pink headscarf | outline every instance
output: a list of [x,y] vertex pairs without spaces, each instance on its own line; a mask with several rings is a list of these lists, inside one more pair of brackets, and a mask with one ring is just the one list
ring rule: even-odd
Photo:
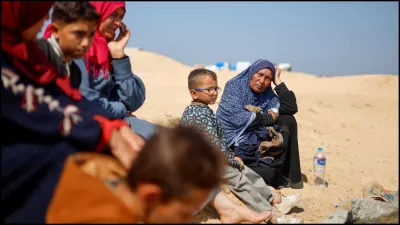
[[[100,35],[99,28],[100,24],[116,10],[122,7],[125,9],[125,1],[107,1],[103,2],[99,1],[91,1],[90,3],[95,7],[98,14],[101,15],[101,19],[96,31],[93,42],[89,50],[85,56],[86,66],[88,71],[92,71],[94,77],[97,77],[102,71],[106,78],[107,78],[111,69],[111,59],[106,39]],[[47,39],[51,36],[51,25],[48,25],[44,33],[43,37]]]
[[[105,78],[107,78],[111,69],[111,59],[106,38],[102,37],[99,31],[99,26],[95,35],[93,43],[91,47],[85,57],[86,64],[88,71],[92,70],[93,76],[95,77],[99,76],[100,72],[104,73]],[[101,20],[99,25],[117,9],[123,7],[125,10],[125,1],[119,1],[111,2],[113,1],[101,2],[93,2],[92,0],[91,4],[95,7],[97,11],[101,16]]]

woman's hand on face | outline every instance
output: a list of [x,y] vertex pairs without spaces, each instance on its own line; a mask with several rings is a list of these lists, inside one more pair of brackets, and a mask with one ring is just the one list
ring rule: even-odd
[[122,21],[121,23],[120,32],[118,36],[115,40],[109,42],[108,45],[109,50],[112,57],[113,58],[123,58],[125,55],[124,50],[129,40],[130,36],[130,31],[127,27]]
[[276,86],[277,86],[281,83],[282,83],[280,79],[281,71],[279,68],[275,67],[275,77],[273,81],[275,85]]
[[269,114],[272,116],[275,123],[278,121],[279,115],[280,114],[276,113],[269,109],[268,111],[268,115]]
[[122,164],[125,168],[129,169],[143,147],[144,147],[145,143],[144,139],[137,134],[132,131],[129,126],[124,126],[117,130],[113,130],[111,138],[109,144],[111,152]]

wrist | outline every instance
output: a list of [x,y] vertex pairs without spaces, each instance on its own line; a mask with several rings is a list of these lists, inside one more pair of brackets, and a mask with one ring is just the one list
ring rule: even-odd
[[115,145],[117,139],[118,140],[119,133],[117,129],[113,129],[111,132],[111,136],[109,140],[108,145],[112,150]]
[[111,53],[111,57],[114,59],[120,59],[125,57],[126,56],[124,52],[125,51],[116,51]]
[[277,86],[283,82],[279,79],[276,79],[274,83],[275,83],[275,86]]

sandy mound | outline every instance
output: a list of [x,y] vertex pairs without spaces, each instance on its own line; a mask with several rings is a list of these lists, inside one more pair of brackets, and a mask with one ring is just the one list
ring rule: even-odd
[[126,54],[130,56],[132,65],[132,69],[134,73],[141,74],[158,74],[162,75],[168,73],[185,74],[191,70],[191,67],[188,66],[173,59],[164,56],[160,54],[146,51],[142,50],[141,51],[134,49],[127,49]]
[[[281,76],[286,85],[295,92],[299,108],[296,118],[298,122],[300,155],[302,172],[311,182],[312,178],[312,158],[318,147],[323,147],[327,155],[327,173],[328,189],[322,189],[314,188],[310,183],[306,183],[304,189],[299,190],[303,196],[297,207],[290,212],[295,216],[302,218],[309,223],[321,222],[333,210],[336,203],[351,197],[362,197],[362,186],[372,180],[376,180],[388,189],[397,190],[399,185],[398,176],[399,133],[398,128],[399,91],[398,82],[398,76],[384,75],[372,75],[337,77],[317,77],[302,73],[288,72],[283,72]],[[159,54],[142,51],[127,51],[131,57],[133,71],[138,73],[146,85],[147,97],[145,104],[135,113],[138,117],[151,121],[163,124],[178,121],[184,109],[191,101],[187,88],[187,76],[191,68]],[[219,221],[211,210],[205,210],[198,215],[197,221],[210,223]],[[237,73],[228,71],[218,73],[219,86],[224,87],[226,81],[233,77]],[[284,189],[282,193],[294,193],[293,189]],[[216,110],[218,104],[211,107]]]

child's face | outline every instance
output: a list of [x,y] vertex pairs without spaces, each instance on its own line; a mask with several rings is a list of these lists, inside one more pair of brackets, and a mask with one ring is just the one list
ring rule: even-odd
[[73,58],[78,59],[83,57],[87,52],[92,44],[97,24],[95,21],[80,20],[69,24],[57,22],[53,22],[52,27],[52,33],[57,39],[64,56],[67,60],[71,60]]
[[220,90],[219,86],[218,88],[217,80],[214,80],[211,76],[205,75],[200,77],[198,82],[196,86],[197,87],[190,90],[191,97],[192,95],[193,100],[201,102],[205,104],[210,105],[215,103],[218,96],[218,94]]
[[146,202],[147,208],[144,220],[145,223],[191,223],[193,219],[193,215],[204,203],[208,197],[211,192],[211,189],[207,190],[201,189],[196,188],[191,190],[187,196],[183,199],[172,199],[166,202],[158,201],[153,199],[153,202]]

